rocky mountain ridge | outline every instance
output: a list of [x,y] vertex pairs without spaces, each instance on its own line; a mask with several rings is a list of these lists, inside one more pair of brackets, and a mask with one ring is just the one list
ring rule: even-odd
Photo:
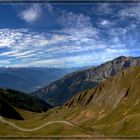
[[97,86],[100,82],[105,80],[112,76],[113,76],[122,70],[133,66],[140,66],[140,57],[129,57],[121,56],[119,57],[114,59],[98,66],[96,67],[81,71],[74,72],[70,74],[69,74],[57,81],[53,82],[47,86],[36,91],[32,93],[34,95],[46,101],[52,105],[57,106],[57,105],[61,105],[67,100],[73,96],[77,93],[84,90],[92,88]]

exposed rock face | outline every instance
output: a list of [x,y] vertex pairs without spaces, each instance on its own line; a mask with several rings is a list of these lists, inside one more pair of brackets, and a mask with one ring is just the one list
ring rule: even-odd
[[127,69],[123,70],[112,77],[100,83],[97,87],[90,89],[88,89],[77,94],[67,101],[66,102],[63,106],[54,108],[51,112],[49,117],[51,117],[58,118],[62,120],[64,119],[69,121],[76,125],[81,127],[91,133],[91,135],[97,134],[101,134],[111,136],[139,136],[140,134],[140,78],[140,66],[136,67],[131,67]]
[[[93,118],[92,123],[94,123],[100,119],[102,113],[104,118],[105,115],[106,117],[99,123],[105,123],[108,121],[112,122],[116,121],[121,120],[128,115],[132,116],[139,115],[140,113],[140,108],[139,110],[140,104],[140,86],[139,88],[140,80],[140,67],[132,67],[122,71],[116,75],[101,83],[95,88],[91,89],[89,89],[76,95],[66,102],[61,109],[63,113],[65,111],[63,111],[66,107],[68,111],[69,109],[73,110],[76,109],[78,110],[74,112],[76,115],[77,111],[79,115],[72,118],[75,120],[77,118],[81,118],[77,121],[81,122],[88,121],[90,122],[91,120],[89,120],[84,116],[87,112],[92,111],[94,115],[91,116],[92,120]],[[89,123],[89,125],[93,125],[91,124]],[[84,113],[80,113],[83,112],[84,110]]]
[[46,101],[52,105],[57,106],[57,105],[61,105],[67,100],[73,96],[77,93],[87,89],[92,88],[99,84],[100,82],[105,80],[110,77],[116,74],[120,71],[129,67],[134,66],[139,66],[140,64],[140,57],[126,57],[122,56],[110,61],[109,61],[96,67],[92,68],[82,71],[78,71],[70,74],[64,77],[59,80],[54,82],[47,86],[34,92],[33,95],[34,95]]
[[[125,70],[123,70],[119,73],[105,81],[101,82],[96,88],[92,88],[79,93],[73,97],[64,104],[64,106],[71,107],[73,107],[79,105],[86,106],[92,104],[90,105],[97,106],[104,106],[108,105],[112,108],[118,107],[116,106],[124,99],[129,97],[127,96],[132,96],[137,93],[137,97],[140,89],[138,85],[140,81],[139,79],[140,77],[140,67],[132,67]],[[130,93],[133,91],[135,91],[134,93]],[[131,94],[133,95],[130,95]],[[135,100],[134,101],[135,103]]]

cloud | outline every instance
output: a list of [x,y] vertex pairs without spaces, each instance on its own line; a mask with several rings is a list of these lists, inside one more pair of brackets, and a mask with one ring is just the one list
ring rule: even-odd
[[[82,30],[74,28],[67,28],[57,31],[54,32],[56,33],[42,33],[34,32],[24,29],[17,30],[7,29],[1,29],[0,32],[0,36],[4,35],[4,37],[0,39],[1,44],[6,45],[4,46],[10,49],[0,53],[0,58],[11,59],[8,61],[10,66],[15,66],[47,66],[64,67],[81,66],[101,63],[103,61],[113,58],[122,54],[123,53],[129,53],[129,50],[123,45],[119,39],[115,38],[111,40],[111,45],[108,45],[106,42],[102,41],[101,37],[99,35],[100,30],[96,30],[96,28],[90,27],[86,27]],[[5,37],[7,41],[7,44],[5,43]],[[122,50],[121,51],[116,48],[121,48]],[[18,64],[14,64],[17,60]],[[99,58],[100,55],[100,60]]]
[[123,9],[122,8],[119,12],[120,16],[125,17],[130,17],[139,18],[140,16],[140,4],[134,5],[136,4],[131,4],[133,5],[127,5],[127,7]]
[[33,4],[33,5],[26,9],[22,11],[21,12],[19,16],[20,16],[20,18],[28,23],[31,23],[35,21],[41,16],[42,10],[40,6],[36,4]]
[[[107,3],[100,3],[98,4],[97,5],[96,14],[98,15],[102,15],[111,14],[113,11],[112,7],[111,9],[111,4]],[[95,12],[95,6],[92,7],[93,12]]]
[[45,6],[46,9],[47,7],[48,12],[53,13],[54,11],[53,12],[54,8],[53,7],[50,3],[46,3]]
[[[122,9],[119,9],[116,13],[115,17],[116,19],[112,21],[108,16],[104,17],[101,17],[93,22],[91,17],[85,14],[64,11],[60,11],[59,15],[57,20],[62,27],[58,30],[53,30],[45,32],[37,32],[26,29],[0,29],[0,45],[1,49],[0,56],[3,62],[2,64],[5,65],[7,64],[11,66],[39,66],[67,67],[91,65],[97,65],[121,55],[130,55],[134,52],[140,52],[140,50],[137,44],[139,40],[139,30],[135,30],[138,28],[134,22],[128,22],[127,25],[120,24],[121,20],[119,20],[119,14]],[[109,5],[101,5],[109,10],[105,13],[110,15],[113,7]],[[55,9],[48,8],[50,11]],[[122,15],[126,17],[128,15],[124,14]],[[125,11],[129,10],[126,7]],[[31,6],[30,9],[35,6]]]
[[120,19],[121,22],[121,20],[125,22],[126,21],[128,21],[129,26],[131,26],[131,24],[136,25],[134,26],[139,26],[140,24],[140,4],[139,3],[135,4],[137,3],[127,3],[129,4],[125,4],[127,5],[119,9],[117,14],[116,17],[117,15]]
[[80,13],[81,14],[76,14],[72,12],[70,12],[62,11],[62,15],[59,19],[60,24],[65,27],[73,28],[77,28],[90,27],[92,26],[91,21],[89,16],[85,16],[84,14]]
[[108,20],[105,19],[101,20],[100,25],[103,26],[110,26],[111,24],[112,23]]

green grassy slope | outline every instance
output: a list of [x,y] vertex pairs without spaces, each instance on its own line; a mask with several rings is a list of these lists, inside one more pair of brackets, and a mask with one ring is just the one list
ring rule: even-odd
[[[48,122],[53,121],[59,121],[63,120],[72,123],[74,126],[69,125],[60,123],[61,124],[54,124],[48,125],[36,131],[30,132],[24,132],[17,130],[16,134],[17,136],[21,135],[26,136],[49,136],[49,135],[53,136],[57,136],[57,135],[61,136],[65,135],[66,136],[85,135],[96,136],[94,135],[103,136],[140,136],[140,77],[140,67],[132,67],[122,71],[115,76],[103,82],[95,88],[83,91],[70,99],[62,106],[51,109],[46,112],[42,113],[37,113],[18,109],[18,111],[25,119],[21,121],[14,120],[10,120],[13,123],[21,127],[29,129],[35,128],[40,126]],[[14,129],[11,128],[11,126],[7,126],[9,133],[13,133]],[[3,131],[0,131],[0,135],[5,135]],[[2,125],[6,130],[5,124]],[[5,118],[8,122],[9,120]]]
[[104,135],[126,135],[130,136],[136,135],[140,135],[140,117],[139,119],[140,111],[140,85],[139,87],[140,81],[140,67],[132,67],[122,71],[120,73],[113,77],[103,82],[98,86],[96,88],[87,90],[78,94],[66,102],[64,106],[59,108],[53,109],[52,113],[51,113],[50,117],[58,115],[59,117],[68,120],[74,123],[87,130],[91,131],[91,134],[98,133],[100,133]]

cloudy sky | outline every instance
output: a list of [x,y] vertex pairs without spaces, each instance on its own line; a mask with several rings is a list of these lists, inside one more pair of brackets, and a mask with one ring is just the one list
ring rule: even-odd
[[79,4],[50,4],[46,3],[32,4],[26,3],[18,4],[14,3],[10,4],[0,4],[0,66],[21,67],[32,66],[55,67],[80,67],[94,65],[98,65],[106,61],[110,60],[114,58],[122,55],[129,56],[139,56],[140,54],[140,3],[107,3]]

